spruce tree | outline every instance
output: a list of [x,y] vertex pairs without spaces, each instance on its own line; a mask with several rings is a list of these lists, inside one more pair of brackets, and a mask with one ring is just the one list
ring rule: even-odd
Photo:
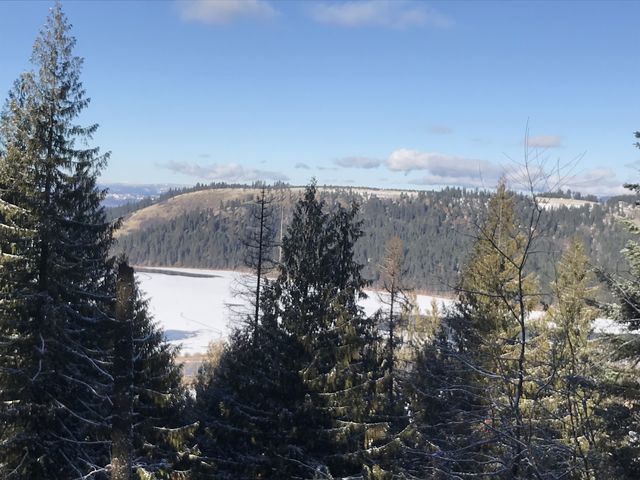
[[484,470],[480,460],[490,460],[482,455],[487,443],[486,433],[478,425],[485,416],[484,403],[484,389],[466,362],[466,357],[460,353],[449,326],[453,319],[445,317],[435,329],[433,337],[414,346],[414,357],[403,389],[411,414],[411,425],[416,431],[412,437],[413,443],[406,442],[405,455],[402,467],[408,478],[422,478],[445,479],[477,475],[481,476]]
[[386,395],[379,360],[378,338],[373,320],[365,316],[358,302],[364,295],[363,288],[367,283],[361,276],[361,266],[354,260],[354,244],[362,234],[356,205],[348,208],[337,205],[332,211],[317,198],[315,185],[310,185],[296,205],[293,217],[282,242],[282,260],[276,280],[266,282],[260,298],[261,313],[255,340],[253,323],[232,335],[229,346],[215,368],[203,368],[196,384],[196,414],[202,423],[198,439],[202,454],[198,475],[204,478],[213,475],[223,478],[323,478],[359,476],[378,470],[372,450],[381,447],[388,427],[388,418],[375,416],[380,412],[379,400]]
[[73,54],[75,40],[70,34],[70,25],[57,3],[34,45],[32,60],[34,70],[20,76],[11,92],[0,122],[0,178],[0,219],[2,234],[0,280],[0,338],[0,416],[2,424],[0,447],[0,476],[18,478],[78,478],[102,472],[108,460],[108,393],[112,380],[107,365],[108,312],[112,306],[113,288],[108,251],[112,241],[112,226],[108,223],[101,203],[104,193],[96,189],[96,179],[108,156],[85,144],[98,127],[76,125],[76,119],[89,103],[79,78],[82,60]]

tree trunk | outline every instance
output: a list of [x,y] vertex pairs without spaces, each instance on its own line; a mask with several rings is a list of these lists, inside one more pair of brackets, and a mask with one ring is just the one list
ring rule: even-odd
[[131,480],[132,460],[132,412],[133,390],[133,350],[132,327],[133,303],[134,271],[123,261],[118,268],[116,300],[116,323],[114,329],[114,380],[112,434],[112,457],[111,461],[112,471],[112,480]]

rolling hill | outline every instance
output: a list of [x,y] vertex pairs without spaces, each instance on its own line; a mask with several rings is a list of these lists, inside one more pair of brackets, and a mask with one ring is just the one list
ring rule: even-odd
[[[449,187],[439,191],[409,191],[332,187],[319,187],[320,194],[330,208],[337,203],[358,202],[364,234],[357,246],[357,257],[364,266],[364,274],[376,284],[386,241],[395,234],[404,240],[406,254],[404,279],[408,287],[432,293],[451,293],[473,241],[473,226],[481,221],[490,192]],[[125,252],[134,264],[149,266],[242,270],[245,252],[242,240],[251,224],[251,214],[258,188],[249,186],[216,184],[180,190],[172,190],[155,200],[147,200],[111,210],[111,217],[122,216],[122,226],[117,233],[117,252]],[[574,235],[585,243],[594,265],[609,270],[616,270],[621,260],[620,252],[629,236],[616,219],[625,214],[628,203],[613,199],[604,203],[578,198],[544,198],[540,202],[544,210],[541,227],[542,235],[529,267],[539,275],[542,285],[549,285],[554,276],[554,261]],[[273,214],[271,220],[273,229],[278,233],[281,225],[286,229],[293,207],[304,188],[278,185],[269,189]],[[519,210],[523,213],[529,199],[519,196]]]

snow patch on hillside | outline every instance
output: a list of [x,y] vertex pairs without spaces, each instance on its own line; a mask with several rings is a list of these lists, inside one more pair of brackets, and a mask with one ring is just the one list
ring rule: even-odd
[[562,207],[571,208],[579,208],[585,206],[592,207],[598,203],[596,202],[581,199],[577,199],[555,198],[540,196],[536,198],[539,204],[543,209],[550,210],[558,209]]

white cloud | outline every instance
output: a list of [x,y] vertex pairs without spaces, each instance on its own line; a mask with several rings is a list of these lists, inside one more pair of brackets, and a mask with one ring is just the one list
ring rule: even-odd
[[391,153],[385,164],[390,170],[408,173],[412,171],[427,171],[426,175],[410,182],[415,184],[434,185],[455,185],[479,187],[493,186],[504,173],[504,167],[488,161],[432,152],[424,152],[408,149],[400,149]]
[[[532,186],[535,191],[540,192],[568,188],[585,194],[610,195],[626,193],[612,168],[598,167],[578,174],[567,176],[561,173],[545,170],[542,164],[530,164],[526,172],[518,162],[495,163],[491,161],[435,152],[427,152],[411,149],[397,149],[390,154],[387,159],[383,161],[367,157],[346,157],[333,161],[337,166],[355,168],[373,168],[383,165],[393,172],[401,172],[407,174],[421,171],[421,175],[407,182],[416,185],[445,186],[445,185],[478,188],[494,188],[502,176],[514,189],[528,191]],[[326,167],[316,167],[320,170],[331,170]],[[383,178],[380,182],[386,182],[389,178]]]
[[[557,135],[538,135],[536,136],[532,136],[527,139],[527,145],[531,148],[558,148],[562,146],[562,137]],[[525,142],[523,139],[523,143]]]
[[360,168],[367,169],[376,168],[380,166],[383,162],[380,160],[366,157],[352,156],[350,157],[346,157],[334,160],[334,163],[339,166],[347,168]]
[[212,24],[226,24],[240,18],[245,18],[268,19],[275,16],[277,12],[267,1],[263,0],[178,0],[177,3],[181,15],[184,20],[189,21]]
[[494,174],[502,172],[502,168],[492,163],[485,160],[471,159],[452,155],[433,152],[425,152],[409,149],[398,149],[391,153],[385,164],[393,171],[401,171],[408,172],[416,170],[427,170],[434,174],[445,175],[460,173],[464,174],[483,171]]
[[[593,194],[599,196],[615,195],[628,193],[622,186],[621,182],[617,180],[615,172],[608,168],[596,168],[584,173],[561,179],[555,174],[546,174],[538,169],[532,168],[533,176],[534,190],[540,193],[553,190],[554,191],[560,188],[564,190],[569,189],[585,194]],[[419,178],[411,180],[409,183],[416,185],[440,185],[459,186],[475,188],[493,188],[504,173],[510,186],[518,190],[528,191],[530,186],[507,165],[505,170],[494,165],[488,173],[478,170],[475,174],[471,171],[465,172],[462,168],[449,172],[442,170],[435,173],[430,172]]]
[[294,165],[294,168],[299,169],[303,169],[307,170],[310,169],[310,166],[305,163],[301,162],[299,162]]
[[421,2],[405,0],[350,0],[339,2],[324,2],[314,4],[310,9],[311,17],[319,22],[348,27],[369,27],[406,28],[420,26],[427,26],[439,28],[445,28],[450,26],[454,23],[449,17],[438,12],[429,6]]
[[202,179],[211,180],[246,182],[260,180],[287,181],[289,177],[279,172],[269,171],[254,169],[247,169],[241,165],[235,163],[202,165],[192,163],[171,161],[161,166],[174,172]]

